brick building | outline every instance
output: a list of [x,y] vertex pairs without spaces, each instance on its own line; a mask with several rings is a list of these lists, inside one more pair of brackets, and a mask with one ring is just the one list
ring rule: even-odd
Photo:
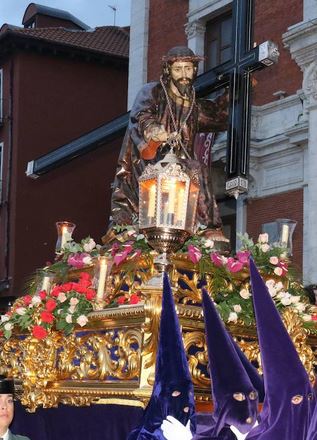
[[126,111],[129,34],[126,29],[109,26],[92,29],[67,12],[30,3],[23,18],[23,28],[3,24],[0,34],[0,295],[19,294],[25,277],[54,257],[56,234],[54,222],[58,220],[70,220],[78,224],[78,234],[80,238],[90,235],[99,239],[106,229],[110,203],[110,189],[121,139],[109,143],[106,149],[95,151],[89,155],[57,169],[37,180],[31,180],[25,174],[27,163],[35,157],[42,157],[50,151],[101,125]]
[[[253,88],[250,173],[251,187],[248,194],[239,198],[235,206],[226,198],[222,185],[218,185],[218,197],[232,219],[235,229],[240,232],[248,232],[254,239],[269,224],[279,218],[286,218],[298,221],[293,237],[294,262],[303,272],[305,284],[317,283],[317,273],[313,265],[317,258],[317,234],[314,225],[317,212],[317,161],[316,150],[317,136],[315,119],[317,115],[316,105],[317,75],[316,51],[317,47],[317,27],[313,19],[317,17],[317,9],[312,0],[291,0],[287,1],[255,0],[254,29],[254,41],[258,44],[271,39],[279,45],[280,57],[278,64],[254,74],[257,85]],[[137,91],[143,82],[159,78],[161,57],[171,46],[186,44],[197,53],[206,57],[204,64],[200,66],[201,73],[229,59],[231,55],[231,37],[232,3],[228,0],[159,0],[132,1],[129,79],[129,105],[131,105]],[[219,140],[214,147],[213,159],[218,166],[218,176],[223,175],[225,156],[225,143]]]

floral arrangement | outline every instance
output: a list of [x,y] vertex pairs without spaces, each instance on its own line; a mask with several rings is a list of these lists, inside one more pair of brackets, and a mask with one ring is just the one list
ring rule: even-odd
[[191,241],[186,243],[182,250],[195,265],[202,274],[207,272],[212,273],[214,298],[224,321],[233,323],[242,322],[247,325],[254,323],[253,308],[251,298],[249,271],[249,258],[252,257],[266,282],[269,292],[279,310],[290,307],[302,317],[305,326],[314,329],[317,318],[317,308],[309,304],[307,293],[296,277],[295,272],[286,256],[286,250],[278,244],[269,244],[268,233],[260,234],[256,243],[245,234],[239,236],[243,247],[234,256],[226,257],[220,254],[215,250],[213,241],[203,236],[195,236]]
[[92,286],[92,281],[90,275],[86,272],[81,272],[77,282],[69,282],[56,285],[48,292],[44,290],[18,298],[13,305],[10,311],[1,316],[0,331],[8,340],[14,330],[18,330],[23,331],[28,330],[36,339],[45,339],[50,331],[54,328],[61,331],[66,335],[70,334],[74,329],[75,325],[82,327],[86,325],[88,321],[87,314],[93,310],[93,306],[92,302],[95,297],[96,293]]
[[[73,241],[67,242],[63,249],[63,254],[59,256],[56,261],[42,269],[52,272],[59,283],[49,291],[39,291],[34,282],[28,294],[16,300],[11,310],[1,317],[0,330],[6,338],[10,337],[14,329],[29,330],[35,338],[44,339],[52,328],[62,331],[66,335],[71,333],[76,325],[83,326],[88,322],[88,313],[93,310],[96,291],[92,286],[91,276],[88,269],[93,264],[93,258],[103,255],[112,256],[114,267],[130,275],[134,285],[133,292],[123,291],[117,296],[105,299],[104,307],[112,307],[137,304],[144,299],[140,287],[140,281],[135,276],[135,269],[138,261],[147,259],[150,267],[155,253],[148,244],[144,236],[133,226],[114,226],[115,239],[107,248],[97,245],[90,236],[77,243]],[[310,305],[305,289],[298,281],[289,261],[286,256],[286,250],[277,244],[271,245],[267,234],[260,234],[256,243],[245,234],[239,236],[243,247],[233,256],[224,256],[218,252],[214,243],[204,232],[203,226],[195,236],[189,239],[175,257],[181,256],[193,263],[193,270],[199,272],[203,281],[207,272],[212,282],[211,290],[220,313],[225,322],[249,325],[254,322],[253,308],[251,297],[249,269],[249,259],[251,255],[266,282],[270,294],[279,310],[290,307],[302,318],[305,326],[316,332],[317,311],[315,306]],[[78,282],[67,282],[70,271],[74,269],[78,272],[82,269],[87,272],[80,272]]]

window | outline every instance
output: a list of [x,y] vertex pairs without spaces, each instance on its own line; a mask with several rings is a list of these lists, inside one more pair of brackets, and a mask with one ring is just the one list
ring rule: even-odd
[[0,142],[0,205],[2,200],[2,196],[3,178],[3,143]]
[[230,60],[232,56],[232,16],[231,12],[220,16],[213,20],[207,22],[206,26],[205,49],[206,62],[205,65],[205,70],[210,70],[218,65]]
[[0,69],[0,124],[2,123],[3,119],[3,69]]

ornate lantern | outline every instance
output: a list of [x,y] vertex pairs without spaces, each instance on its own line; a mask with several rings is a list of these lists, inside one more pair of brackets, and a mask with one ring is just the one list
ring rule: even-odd
[[165,156],[165,158],[154,165],[149,164],[139,179],[139,227],[146,237],[150,245],[164,256],[179,249],[188,237],[194,233],[195,226],[197,205],[199,193],[199,178],[196,170],[193,172],[185,167],[185,165],[172,151]]
[[63,250],[66,243],[70,241],[72,241],[72,234],[76,226],[74,223],[66,221],[59,221],[61,222],[56,222],[57,234],[57,240],[55,250],[56,255],[63,254],[64,250]]
[[292,256],[292,238],[294,230],[297,224],[297,222],[293,220],[289,219],[284,219],[280,218],[276,220],[278,231],[279,243],[281,247],[283,247],[287,249],[287,256]]

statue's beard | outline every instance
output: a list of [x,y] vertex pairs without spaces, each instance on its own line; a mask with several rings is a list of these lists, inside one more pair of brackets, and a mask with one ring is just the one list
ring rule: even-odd
[[172,78],[172,81],[175,86],[181,95],[182,96],[189,98],[191,96],[192,86],[192,80],[186,78],[186,79],[181,78],[183,79],[176,80]]

